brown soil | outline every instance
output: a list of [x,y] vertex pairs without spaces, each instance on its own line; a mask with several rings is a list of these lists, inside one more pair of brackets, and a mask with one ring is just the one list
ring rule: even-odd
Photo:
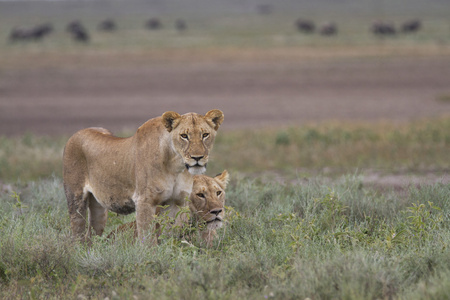
[[356,57],[285,59],[264,61],[256,59],[230,61],[226,60],[206,60],[160,63],[156,62],[120,63],[102,61],[96,65],[94,58],[90,64],[77,64],[76,60],[69,63],[42,65],[35,67],[8,68],[0,71],[0,135],[15,135],[30,132],[38,134],[71,134],[84,127],[103,126],[113,131],[134,130],[147,119],[160,115],[165,111],[172,110],[182,113],[193,111],[203,113],[213,108],[220,108],[226,115],[223,129],[254,128],[336,120],[377,122],[385,120],[399,122],[450,114],[450,102],[438,100],[450,94],[450,56],[391,57]]

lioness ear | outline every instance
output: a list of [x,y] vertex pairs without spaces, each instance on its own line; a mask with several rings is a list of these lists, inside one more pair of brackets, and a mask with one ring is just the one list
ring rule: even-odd
[[226,169],[223,172],[215,176],[214,179],[220,184],[223,189],[226,189],[227,185],[229,181],[229,174]]
[[223,112],[217,109],[212,109],[214,110],[211,110],[205,114],[205,118],[216,131],[218,130],[224,119],[224,115]]
[[179,122],[179,118],[181,118],[181,115],[177,113],[172,111],[167,111],[169,112],[165,112],[162,116],[162,121],[167,130],[170,132],[174,129],[175,129]]

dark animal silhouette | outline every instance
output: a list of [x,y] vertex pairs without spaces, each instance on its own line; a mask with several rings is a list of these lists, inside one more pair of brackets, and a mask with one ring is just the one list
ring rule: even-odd
[[66,31],[70,33],[71,32],[75,29],[79,27],[83,27],[83,26],[79,20],[74,20],[70,22],[69,22],[66,27]]
[[338,29],[336,24],[334,23],[328,23],[323,25],[322,25],[319,31],[320,34],[326,36],[330,36],[335,35],[338,33]]
[[156,30],[162,28],[162,24],[160,20],[157,18],[151,18],[145,22],[145,27],[151,30]]
[[12,29],[9,36],[9,40],[14,42],[15,41],[27,40],[31,38],[31,33],[30,29],[21,27],[16,27]]
[[32,35],[34,39],[41,39],[46,36],[53,32],[54,29],[52,24],[48,23],[42,23],[44,24],[36,25],[32,30]]
[[75,41],[86,43],[90,41],[90,37],[88,32],[86,28],[84,27],[80,21],[76,20],[71,22],[67,25],[66,29]]
[[98,24],[98,30],[107,32],[111,32],[117,30],[117,26],[115,21],[112,19],[106,19],[102,21]]
[[38,41],[42,39],[46,36],[53,32],[53,28],[52,24],[48,23],[43,23],[30,28],[18,27],[13,28],[10,33],[9,38],[12,41],[24,41],[29,40]]
[[417,32],[422,28],[422,24],[420,20],[418,19],[411,19],[413,20],[409,20],[403,23],[401,27],[401,31],[404,33],[413,33]]
[[309,20],[299,19],[295,22],[295,25],[298,30],[303,33],[311,33],[315,31],[315,23]]
[[391,36],[396,34],[397,32],[395,27],[393,24],[379,21],[377,21],[372,24],[371,29],[372,33],[373,33],[378,36]]
[[176,27],[177,31],[182,32],[186,30],[187,29],[187,25],[185,21],[182,19],[177,19],[175,22],[175,29]]

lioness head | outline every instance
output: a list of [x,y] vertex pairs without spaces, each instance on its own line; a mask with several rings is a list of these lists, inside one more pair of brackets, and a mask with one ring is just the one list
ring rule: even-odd
[[194,180],[193,189],[190,196],[190,203],[189,201],[190,210],[194,217],[202,221],[206,222],[208,230],[213,230],[222,227],[222,223],[224,215],[225,193],[225,189],[229,180],[229,173],[225,170],[220,174],[213,178],[207,176],[201,175],[194,176]]
[[167,130],[171,133],[174,150],[182,156],[184,163],[189,172],[194,175],[202,174],[206,171],[206,167],[209,157],[209,152],[213,145],[216,133],[224,119],[223,113],[218,108],[210,111],[203,116],[195,113],[190,113],[182,115],[172,111],[166,112],[162,115],[162,121]]
[[[215,235],[215,229],[221,228],[223,223],[225,198],[225,190],[229,180],[229,175],[226,170],[213,178],[203,175],[196,175],[194,176],[192,193],[190,195],[189,207],[192,219],[200,222],[201,223],[206,223],[206,230],[203,230],[202,237],[208,246],[211,246]],[[130,230],[134,231],[133,237],[137,239],[138,235],[136,221],[134,221],[129,223],[123,224],[109,234],[107,239],[115,239],[118,232],[126,232]]]

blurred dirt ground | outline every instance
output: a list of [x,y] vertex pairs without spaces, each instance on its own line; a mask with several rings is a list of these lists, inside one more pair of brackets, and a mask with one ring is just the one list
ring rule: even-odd
[[144,55],[135,60],[117,55],[85,58],[74,56],[69,60],[55,60],[51,63],[31,64],[24,61],[21,66],[13,68],[7,65],[0,72],[0,135],[19,135],[27,132],[37,134],[71,134],[82,128],[94,126],[106,127],[114,132],[126,130],[133,131],[148,119],[160,115],[165,111],[172,110],[182,113],[191,112],[204,113],[213,108],[219,108],[225,112],[224,129],[254,128],[305,124],[326,121],[365,121],[371,122],[388,121],[401,122],[450,114],[450,102],[442,100],[450,96],[450,55],[387,55],[379,57],[342,56],[282,57],[267,59],[263,56],[230,60],[226,57],[212,60],[185,57],[179,61],[158,61],[153,58],[146,61]]

